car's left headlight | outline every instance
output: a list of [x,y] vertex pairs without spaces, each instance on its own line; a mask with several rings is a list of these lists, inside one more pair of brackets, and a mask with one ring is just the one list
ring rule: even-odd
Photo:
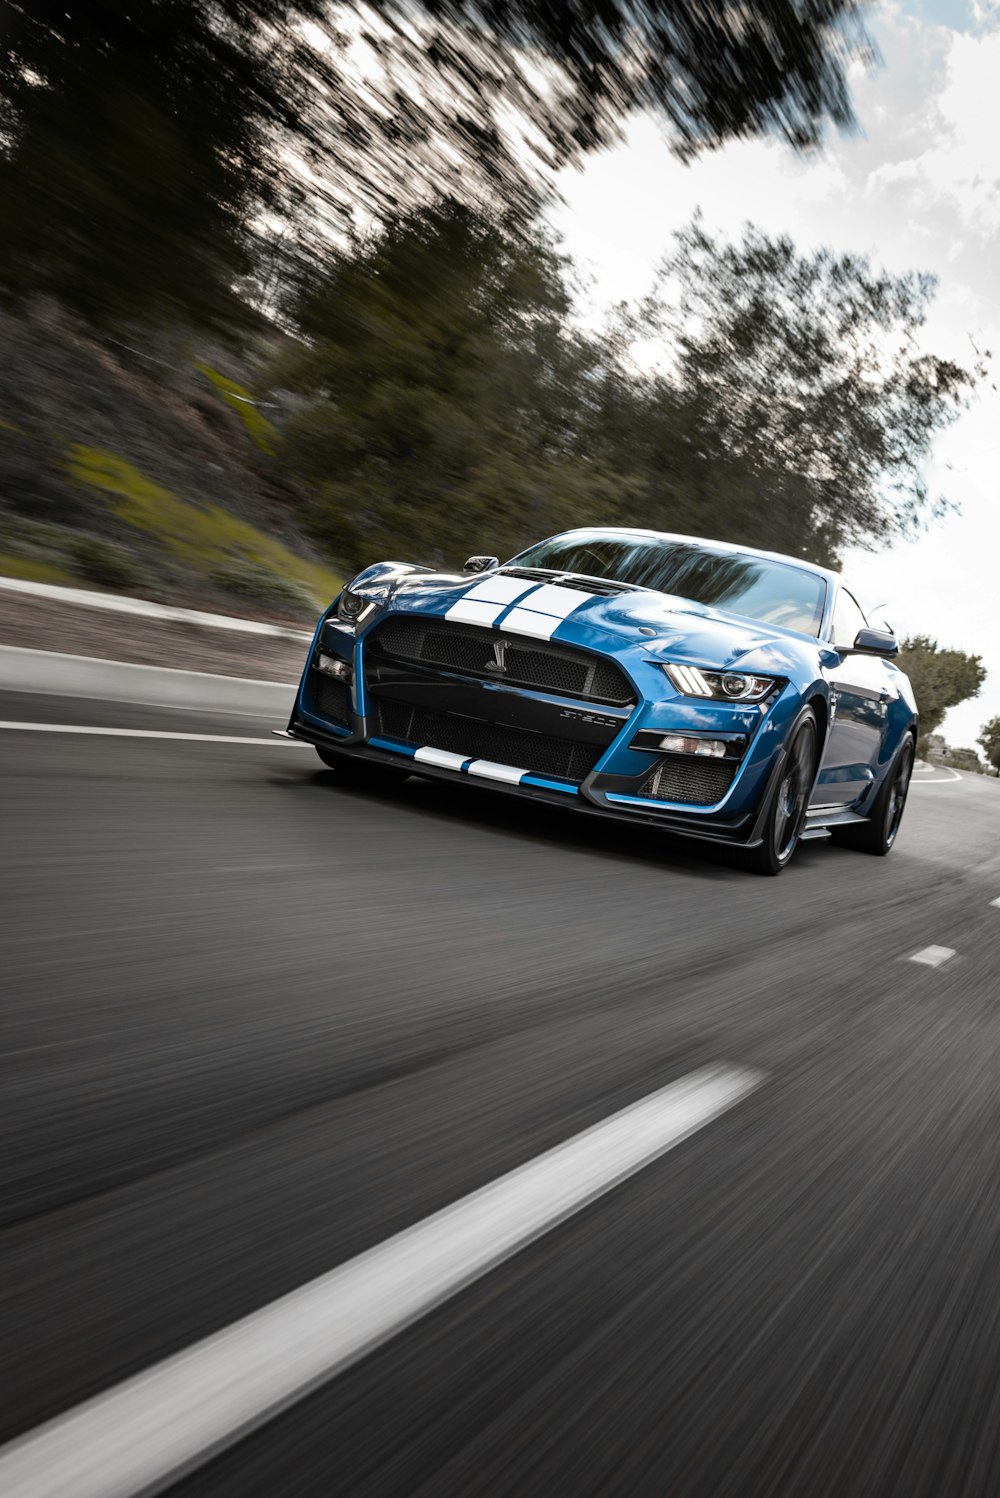
[[345,587],[340,596],[337,608],[337,618],[343,622],[358,625],[364,622],[376,609],[387,601],[390,591],[387,585],[369,584],[357,589]]
[[660,664],[674,687],[685,696],[732,702],[759,703],[767,699],[781,683],[781,678],[740,671],[712,671],[692,666],[670,662]]

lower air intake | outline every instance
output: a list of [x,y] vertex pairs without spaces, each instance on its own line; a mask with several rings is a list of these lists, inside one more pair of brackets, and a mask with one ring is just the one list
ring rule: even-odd
[[717,760],[712,761],[686,756],[671,756],[663,759],[639,790],[639,795],[651,799],[690,804],[713,805],[722,800],[733,782],[738,766],[737,761]]
[[472,759],[484,759],[524,769],[545,776],[580,781],[591,771],[603,750],[598,747],[451,714],[434,714],[402,704],[384,701],[378,707],[381,735],[424,746],[451,751]]
[[314,670],[310,674],[310,690],[307,701],[317,716],[343,726],[350,726],[349,712],[350,706],[350,698],[349,689],[345,683]]

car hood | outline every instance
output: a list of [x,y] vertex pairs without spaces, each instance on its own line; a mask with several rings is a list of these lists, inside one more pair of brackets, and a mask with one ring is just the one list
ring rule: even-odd
[[[785,663],[790,652],[801,657],[802,651],[815,650],[818,643],[798,633],[722,611],[684,598],[639,588],[610,594],[588,592],[584,580],[566,591],[561,605],[569,610],[553,632],[552,640],[617,653],[636,651],[646,656],[725,668],[739,663],[762,670]],[[435,574],[409,575],[399,581],[392,600],[394,610],[443,617],[462,599],[482,597],[488,577],[511,577],[503,572],[482,576]],[[513,606],[530,610],[538,589],[547,582],[543,577],[536,582],[520,578],[525,590]],[[505,612],[499,608],[493,620],[484,609],[481,622],[503,631]]]

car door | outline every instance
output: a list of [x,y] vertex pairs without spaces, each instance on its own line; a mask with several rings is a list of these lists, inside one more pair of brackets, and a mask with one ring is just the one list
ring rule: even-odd
[[839,655],[839,662],[824,671],[830,685],[830,727],[813,801],[816,805],[851,804],[869,787],[875,776],[888,720],[888,706],[894,691],[884,661],[879,656],[844,654],[854,643],[859,630],[868,626],[864,614],[853,595],[841,586],[834,605],[830,642]]

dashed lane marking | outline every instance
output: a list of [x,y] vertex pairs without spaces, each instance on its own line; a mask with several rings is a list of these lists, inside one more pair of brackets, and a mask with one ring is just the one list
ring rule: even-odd
[[281,737],[262,737],[222,735],[77,725],[61,725],[15,721],[0,721],[0,730],[155,739],[268,746],[296,744],[300,747],[310,747],[303,742]]
[[934,967],[940,966],[956,955],[954,950],[943,946],[931,945],[913,954],[909,960],[917,963]]
[[163,1488],[350,1365],[525,1246],[645,1166],[746,1097],[764,1081],[760,1074],[718,1066],[704,1069],[663,1088],[349,1262],[43,1426],[0,1451],[0,1493],[9,1498],[125,1498]]
[[1000,907],[1000,897],[990,902],[991,906],[996,907]]

